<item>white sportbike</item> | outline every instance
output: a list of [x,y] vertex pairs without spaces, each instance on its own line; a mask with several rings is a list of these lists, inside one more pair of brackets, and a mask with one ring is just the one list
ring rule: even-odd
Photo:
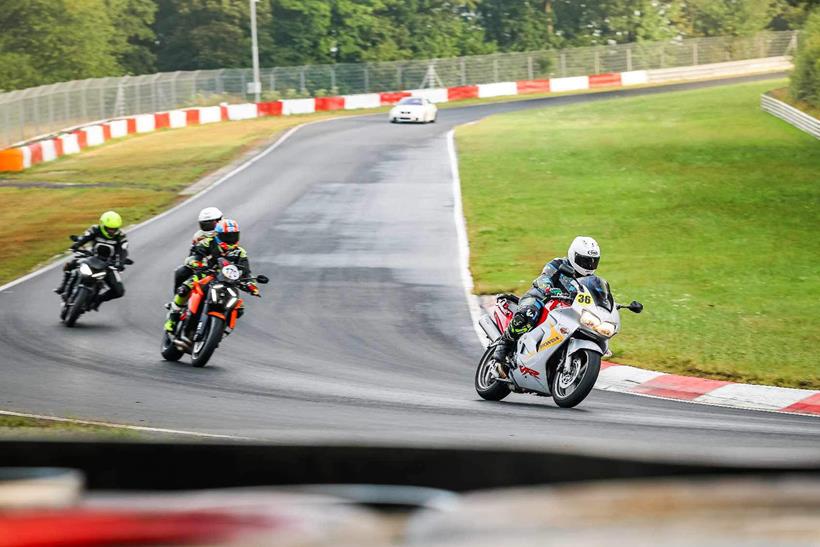
[[518,308],[518,298],[508,294],[498,296],[491,314],[484,314],[479,320],[479,325],[491,341],[478,365],[475,377],[475,389],[483,399],[499,401],[512,392],[551,396],[559,407],[575,407],[588,396],[598,377],[602,356],[608,353],[609,340],[621,329],[619,309],[626,309],[639,314],[644,306],[635,300],[627,306],[615,303],[607,282],[599,277],[592,275],[573,280],[568,295],[554,297],[545,305],[536,327],[519,338],[515,350],[508,363],[497,363],[492,357],[503,333]]

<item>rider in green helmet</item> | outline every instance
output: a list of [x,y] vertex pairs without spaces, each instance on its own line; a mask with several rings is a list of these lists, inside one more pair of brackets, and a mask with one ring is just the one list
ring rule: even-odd
[[[121,216],[113,211],[106,211],[100,216],[99,223],[88,228],[84,234],[77,239],[71,247],[72,252],[87,245],[94,254],[113,262],[117,269],[122,272],[128,253],[128,241],[121,229],[123,222]],[[100,303],[124,296],[125,289],[117,272],[110,271],[105,280],[109,289],[97,296],[97,300],[91,305],[92,309],[97,309]],[[55,292],[65,297],[64,292],[72,271],[77,267],[78,259],[74,258],[65,264],[63,270],[64,274],[62,282]]]

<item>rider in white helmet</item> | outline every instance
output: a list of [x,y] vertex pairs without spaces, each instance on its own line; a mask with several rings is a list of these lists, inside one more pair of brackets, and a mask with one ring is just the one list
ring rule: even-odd
[[[223,213],[217,207],[206,207],[200,211],[198,217],[199,229],[193,234],[191,249],[189,256],[193,253],[193,249],[203,240],[214,236],[216,226],[223,217]],[[192,276],[194,272],[187,265],[187,262],[175,270],[173,291],[175,294],[179,286]]]
[[510,354],[518,338],[535,327],[545,305],[552,297],[567,294],[571,279],[591,275],[596,271],[600,258],[600,249],[597,242],[591,237],[577,236],[571,244],[566,257],[554,259],[545,265],[539,277],[534,280],[531,289],[519,300],[519,307],[501,338],[493,357],[498,363],[506,365]]

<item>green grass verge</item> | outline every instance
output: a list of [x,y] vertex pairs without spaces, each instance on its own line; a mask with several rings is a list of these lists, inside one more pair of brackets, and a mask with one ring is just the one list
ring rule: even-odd
[[624,314],[624,331],[613,340],[614,361],[674,372],[747,382],[820,388],[820,363],[814,351],[820,340],[820,321],[813,307],[820,301],[820,241],[816,236],[820,220],[820,147],[815,139],[759,109],[760,94],[784,82],[776,80],[709,89],[550,108],[491,117],[478,124],[459,129],[457,135],[466,215],[471,246],[471,266],[478,292],[524,291],[547,259],[564,255],[571,238],[580,234],[596,236],[604,250],[600,273],[610,281],[617,298],[641,300],[647,306],[643,315]]
[[0,438],[27,436],[40,438],[44,436],[56,436],[60,437],[71,436],[108,436],[118,438],[136,438],[146,436],[143,432],[121,428],[108,427],[97,425],[67,422],[9,415],[0,415]]

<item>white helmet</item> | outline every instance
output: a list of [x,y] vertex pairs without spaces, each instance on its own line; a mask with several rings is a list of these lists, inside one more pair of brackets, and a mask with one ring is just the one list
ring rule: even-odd
[[201,231],[210,232],[214,230],[218,221],[223,218],[223,214],[217,207],[208,207],[201,210],[198,217],[199,224]]
[[600,258],[600,249],[598,243],[591,237],[578,236],[573,241],[569,248],[567,257],[577,274],[580,276],[592,275],[598,266]]

